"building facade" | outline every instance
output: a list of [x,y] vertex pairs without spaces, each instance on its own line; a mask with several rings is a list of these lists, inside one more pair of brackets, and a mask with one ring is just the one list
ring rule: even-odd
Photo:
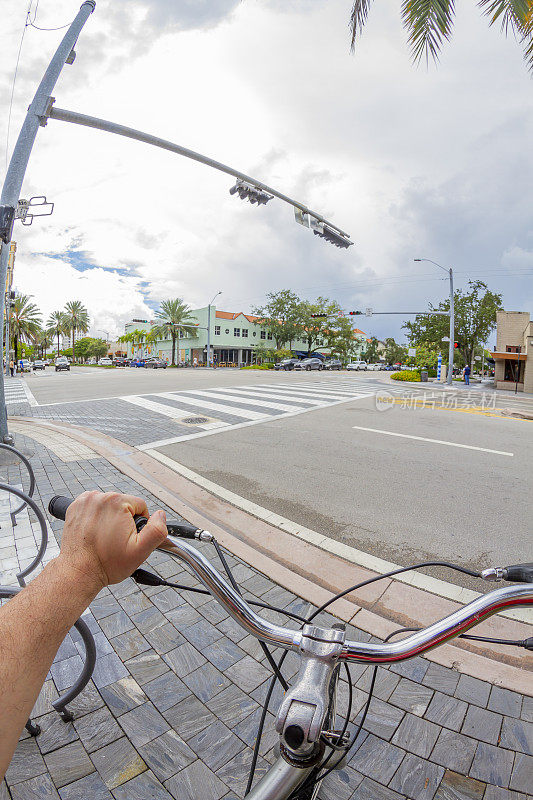
[[495,362],[495,383],[497,389],[513,389],[517,386],[518,391],[533,392],[533,323],[528,312],[515,312],[497,311],[496,348],[492,355]]
[[[208,306],[191,310],[191,317],[196,320],[197,330],[189,334],[183,334],[176,345],[176,362],[207,363],[207,338],[208,316],[210,323],[210,345],[215,363],[239,366],[255,363],[258,350],[275,348],[273,337],[258,322],[258,317],[240,312],[235,313],[219,310],[212,304],[209,314]],[[134,346],[128,342],[128,356],[146,356],[159,357],[171,364],[172,357],[172,341],[170,336],[153,343],[138,343]],[[148,334],[160,322],[153,320],[135,319],[125,325],[125,334],[137,330],[141,330]],[[353,358],[359,358],[366,345],[366,335],[357,329],[354,334]],[[287,349],[303,353],[307,353],[307,343],[300,338],[286,344]],[[315,348],[327,356],[330,351],[320,343]]]

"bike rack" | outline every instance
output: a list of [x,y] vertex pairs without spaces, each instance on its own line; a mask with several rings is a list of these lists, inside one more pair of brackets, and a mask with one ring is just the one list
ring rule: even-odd
[[[13,453],[20,458],[26,467],[30,478],[30,485],[27,494],[29,497],[33,497],[35,486],[35,476],[31,465],[28,459],[21,452],[11,445],[0,443],[0,449],[6,450]],[[16,516],[17,514],[26,507],[27,503],[23,501],[20,506],[10,513],[13,527],[17,525]]]
[[48,533],[46,521],[42,512],[33,499],[20,490],[7,484],[0,482],[0,491],[5,491],[9,493],[13,493],[23,501],[23,506],[27,505],[35,512],[41,528],[41,542],[37,553],[34,559],[29,565],[16,575],[20,587],[26,586],[25,578],[41,561],[46,549],[48,542]]

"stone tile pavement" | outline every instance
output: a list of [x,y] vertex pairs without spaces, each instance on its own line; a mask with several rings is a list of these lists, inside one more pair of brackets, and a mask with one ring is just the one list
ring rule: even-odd
[[[63,723],[49,705],[78,676],[83,648],[74,631],[67,636],[55,660],[33,712],[43,731],[35,740],[24,733],[0,790],[0,799],[103,800],[234,800],[243,796],[257,723],[271,672],[256,641],[244,633],[211,598],[160,587],[140,587],[130,579],[99,594],[84,617],[96,637],[98,659],[92,682],[71,705],[76,717],[72,723]],[[328,777],[320,793],[321,800],[403,800],[526,800],[533,786],[533,697],[525,697],[417,658],[378,670],[375,695],[362,733],[358,739],[346,767]],[[151,509],[159,505],[151,495],[98,456],[66,461],[40,443],[17,435],[17,445],[31,452],[38,485],[35,496],[45,509],[52,494],[77,494],[86,489],[129,491],[145,496]],[[245,594],[305,614],[311,610],[308,604],[229,554],[227,558]],[[149,559],[149,567],[165,578],[188,585],[197,585],[185,568],[167,554],[155,553]],[[355,664],[351,669],[355,686],[352,722],[359,716],[367,697],[371,668]],[[274,760],[273,716],[269,712],[256,775],[261,775]],[[17,465],[0,468],[0,473],[14,483],[22,481]],[[297,672],[297,655],[291,654],[286,661],[286,678]],[[62,523],[50,519],[52,535],[60,541]],[[350,627],[348,637],[368,640],[368,634]],[[199,547],[216,563],[213,546],[202,543]],[[275,712],[283,692],[276,690],[270,711]],[[346,701],[347,683],[340,683],[341,704]],[[263,612],[270,620],[284,619],[274,612]],[[333,619],[324,613],[322,623],[328,625]]]

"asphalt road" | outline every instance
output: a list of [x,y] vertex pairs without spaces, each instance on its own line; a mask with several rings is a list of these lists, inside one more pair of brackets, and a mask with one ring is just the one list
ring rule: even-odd
[[[533,555],[531,477],[531,422],[450,411],[393,408],[378,412],[374,398],[366,398],[289,419],[280,420],[161,448],[161,452],[218,484],[266,508],[338,540],[402,565],[428,560],[449,559],[478,570],[491,565],[531,561]],[[360,428],[370,428],[484,449],[473,450],[425,440],[392,436]],[[438,576],[448,580],[458,580],[447,571],[439,570]],[[457,582],[480,588],[468,579]],[[504,455],[487,450],[514,454]]]

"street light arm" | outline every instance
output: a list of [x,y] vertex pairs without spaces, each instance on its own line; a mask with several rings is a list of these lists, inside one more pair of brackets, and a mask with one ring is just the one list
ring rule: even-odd
[[49,118],[72,123],[105,131],[139,141],[173,152],[209,166],[251,184],[271,194],[281,200],[309,215],[337,231],[345,237],[349,238],[349,234],[327,220],[319,214],[311,210],[301,203],[281,193],[269,186],[233,168],[194,151],[172,142],[135,129],[105,120],[60,108],[52,107],[48,113]]
[[447,268],[432,260],[427,258],[414,258],[416,259],[412,259],[416,262],[428,262],[433,264],[444,270],[448,275],[451,270],[451,268]]

